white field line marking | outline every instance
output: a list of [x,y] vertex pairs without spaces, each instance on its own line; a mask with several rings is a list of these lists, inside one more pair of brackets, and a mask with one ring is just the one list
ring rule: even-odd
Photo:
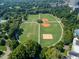
[[58,21],[47,21],[50,23],[59,23],[57,22],[61,23],[61,21],[56,22]]
[[[50,23],[54,23],[52,22],[59,23],[56,21],[48,21]],[[24,22],[27,23],[38,23],[36,22]],[[62,22],[60,21],[59,21],[60,23]]]
[[[40,24],[38,22],[38,42],[40,45]],[[41,17],[40,16],[40,12],[39,15],[39,20]]]
[[40,45],[40,24],[37,25],[39,25],[38,28],[38,42]]
[[[52,45],[55,45],[61,41],[63,37],[63,33],[64,31],[61,23],[56,19],[56,20],[60,26],[62,31],[60,39],[54,44]],[[56,16],[55,18],[57,18]],[[51,16],[52,16],[52,15],[51,14]]]
[[41,17],[40,16],[40,12],[39,15],[39,20]]
[[[61,23],[61,21],[56,22],[58,21],[48,21],[48,23],[59,23],[57,22]],[[23,22],[25,23],[29,23],[29,24],[33,23],[38,24],[37,22]]]
[[32,23],[39,24],[37,22],[24,22],[27,23]]

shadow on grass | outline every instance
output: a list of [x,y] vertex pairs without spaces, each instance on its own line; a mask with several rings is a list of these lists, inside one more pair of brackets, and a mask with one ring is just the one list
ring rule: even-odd
[[18,28],[20,29],[15,30],[11,39],[19,40],[19,38],[23,33],[24,30],[22,28]]
[[21,27],[18,32],[18,39],[19,41],[19,37],[23,34],[23,30],[24,31]]

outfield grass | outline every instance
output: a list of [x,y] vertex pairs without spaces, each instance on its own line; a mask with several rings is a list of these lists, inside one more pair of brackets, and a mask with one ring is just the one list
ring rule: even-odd
[[[60,24],[57,22],[57,19],[59,21],[59,19],[53,16],[50,15],[48,14],[40,14],[40,17],[42,19],[42,18],[47,18],[50,21],[50,24],[51,26],[47,28],[40,26],[40,28],[39,28],[39,24],[38,23],[34,23],[34,22],[37,22],[38,19],[39,19],[39,14],[38,15],[30,15],[28,16],[28,20],[25,22],[21,24],[21,27],[23,29],[23,34],[20,36],[20,40],[23,45],[29,39],[33,40],[33,41],[36,41],[36,42],[40,41],[41,46],[42,45],[43,47],[46,47],[46,46],[51,46],[56,43],[60,40],[61,34],[62,33],[62,30]],[[42,38],[42,34],[52,34],[53,35],[53,39],[52,40],[45,40]],[[30,24],[29,22],[31,22]],[[39,30],[41,30],[39,31]],[[33,23],[32,23],[33,22]],[[40,39],[40,40],[39,40]]]
[[32,21],[36,22],[39,18],[39,15],[29,15],[28,18],[28,22],[32,22]]
[[38,41],[38,25],[34,23],[24,23],[22,24],[21,25],[22,30],[23,28],[23,33],[20,37],[20,41],[24,44],[24,42],[28,41],[26,40],[28,39],[35,40],[33,41]]
[[44,18],[46,18],[50,21],[56,21],[54,18],[54,16],[52,16],[49,14],[40,14],[41,16],[39,17]]
[[[50,20],[48,21],[56,21],[54,18],[54,16],[52,16],[49,14],[40,14],[40,18],[46,18]],[[35,21],[36,22],[39,18],[39,14],[35,15],[29,15],[28,18],[28,22]]]

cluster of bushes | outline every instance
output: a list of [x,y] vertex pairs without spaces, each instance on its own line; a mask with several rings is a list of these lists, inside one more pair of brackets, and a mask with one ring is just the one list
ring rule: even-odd
[[8,40],[8,44],[11,50],[14,50],[19,44],[19,42],[15,40]]
[[6,44],[6,40],[4,39],[0,39],[0,45],[4,46]]
[[14,51],[10,54],[9,59],[27,59],[25,58],[30,59],[53,59],[51,58],[56,59],[63,59],[64,58],[60,51],[54,47],[48,47],[50,48],[45,47],[47,48],[42,48],[38,43],[31,40],[27,40],[27,41],[24,45],[20,44],[15,50],[12,50]]
[[0,57],[3,53],[3,51],[0,51]]

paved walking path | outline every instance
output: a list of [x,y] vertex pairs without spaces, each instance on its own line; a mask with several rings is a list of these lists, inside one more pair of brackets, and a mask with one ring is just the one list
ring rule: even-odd
[[9,55],[11,52],[10,48],[6,45],[7,51],[3,52],[6,53],[0,57],[0,59],[8,59]]

